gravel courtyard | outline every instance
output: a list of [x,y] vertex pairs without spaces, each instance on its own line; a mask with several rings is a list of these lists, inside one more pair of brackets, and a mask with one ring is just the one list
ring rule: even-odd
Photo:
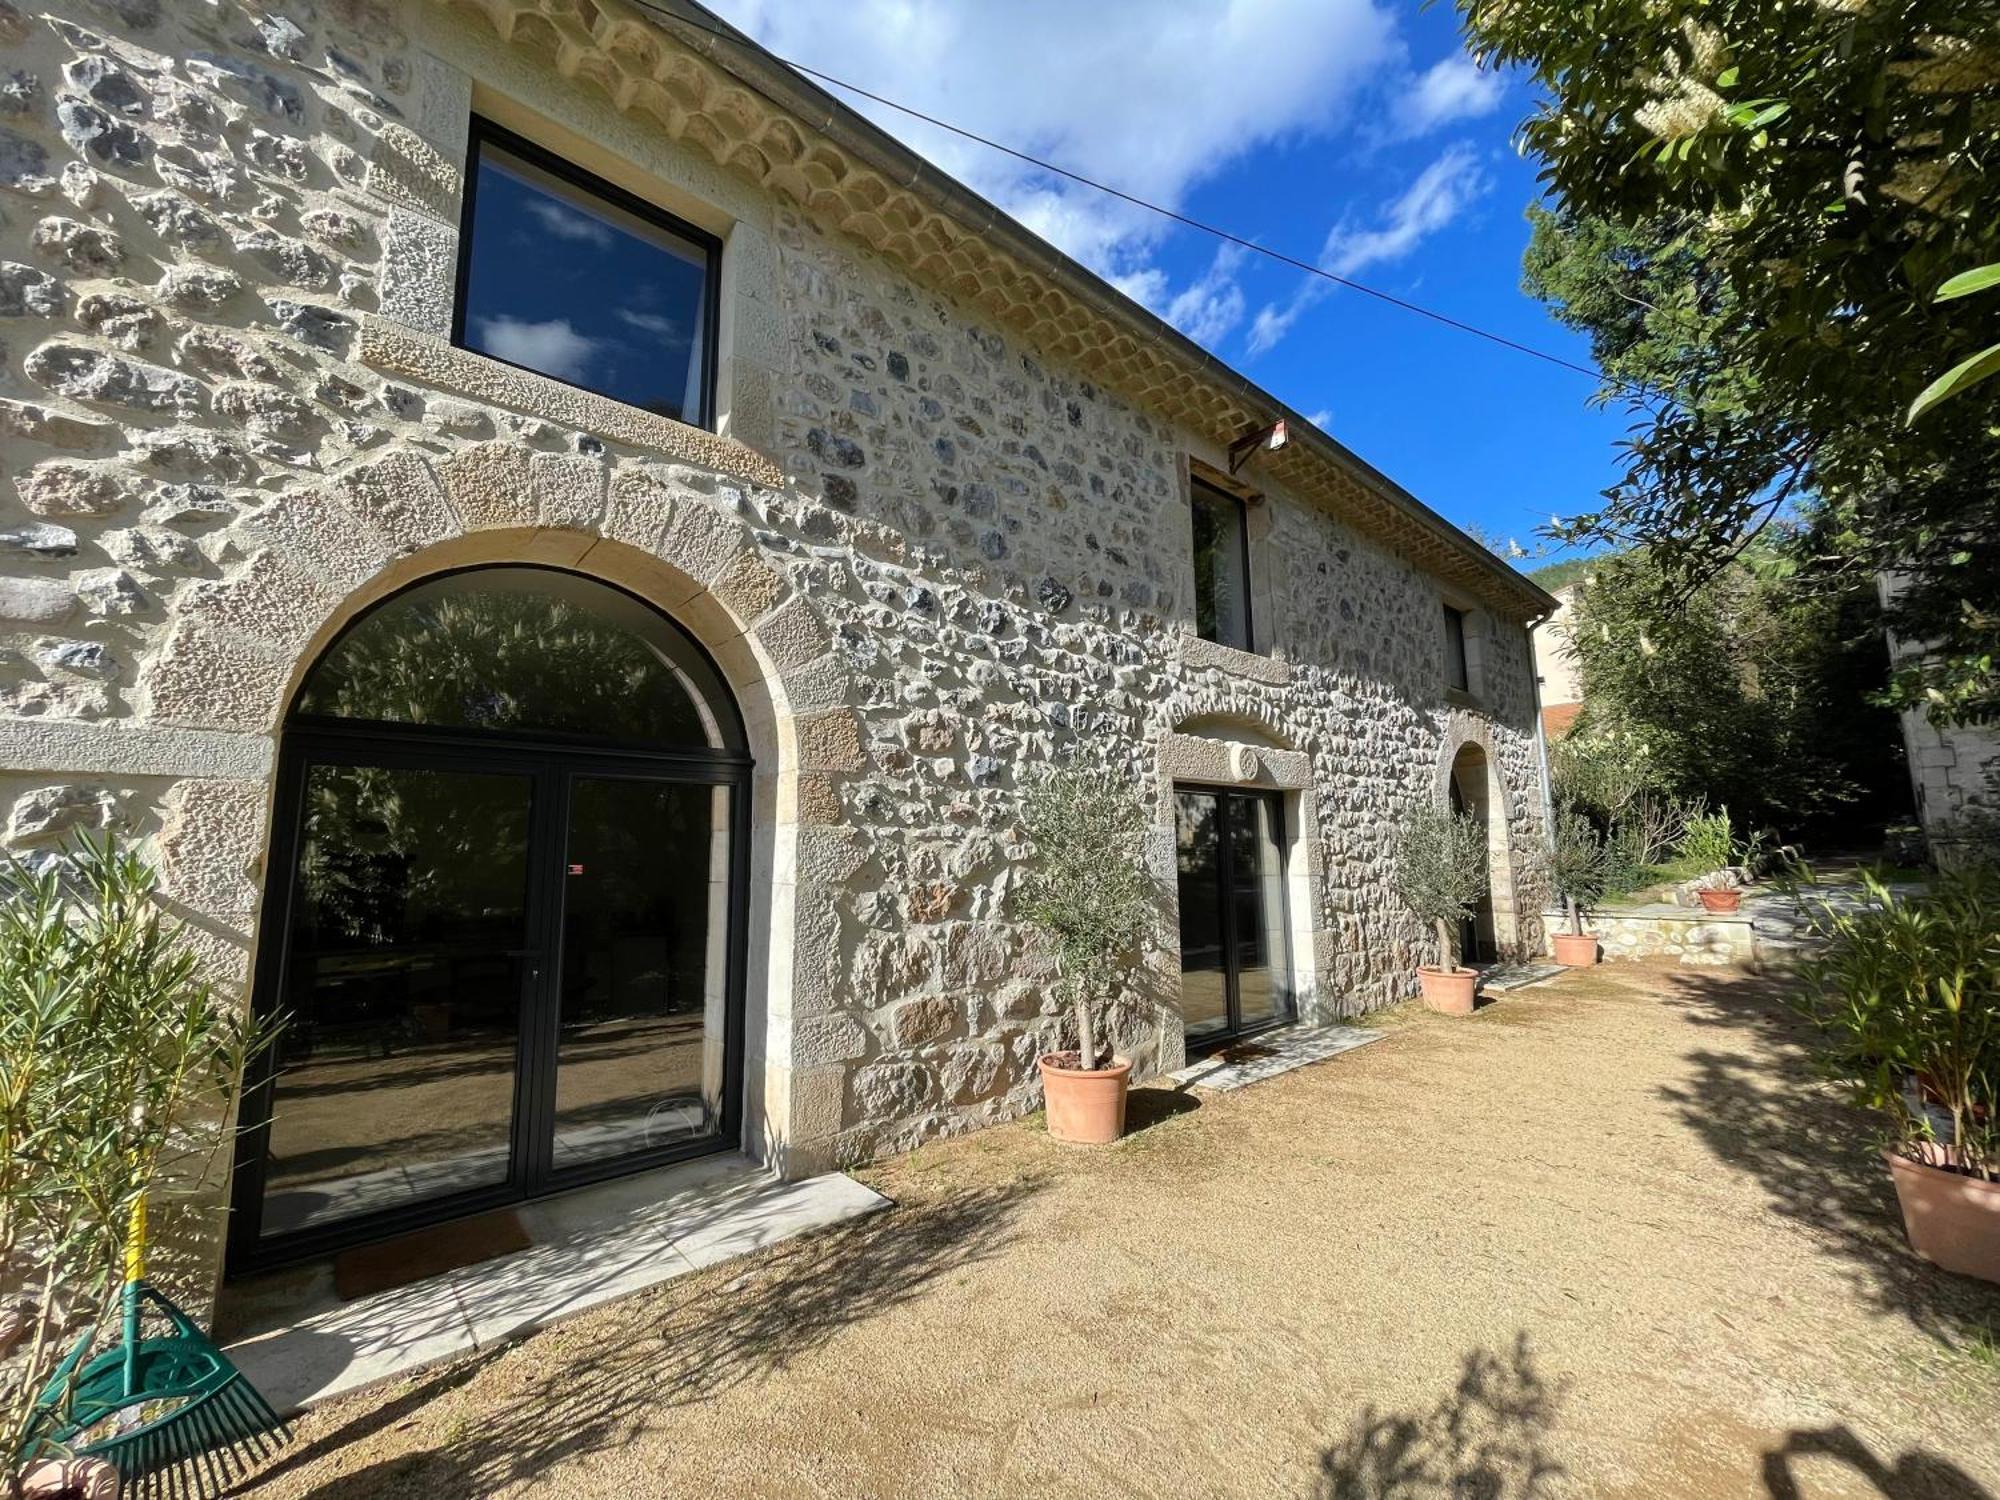
[[1814,1082],[1774,985],[1739,975],[1632,965],[1571,973],[1455,1021],[1412,1010],[1389,1016],[1386,1041],[1227,1096],[1136,1091],[1134,1135],[1108,1151],[1066,1150],[1028,1121],[918,1152],[861,1174],[899,1205],[890,1212],[604,1309],[514,1346],[316,1411],[251,1492],[268,1500],[486,1496],[945,1496],[1650,1497],[2000,1498],[2000,1289],[1933,1272],[1906,1253],[1885,1173],[1860,1122]]

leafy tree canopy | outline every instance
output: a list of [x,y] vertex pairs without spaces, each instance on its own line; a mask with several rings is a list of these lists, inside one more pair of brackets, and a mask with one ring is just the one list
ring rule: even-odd
[[[1571,638],[1586,703],[1573,734],[1585,745],[1610,736],[1622,749],[1601,761],[1605,769],[1682,798],[1730,804],[1754,826],[1774,825],[1788,837],[1849,837],[1856,817],[1878,822],[1901,803],[1903,784],[1897,728],[1887,709],[1867,706],[1887,675],[1876,597],[1865,579],[1844,588],[1802,588],[1784,546],[1764,542],[1702,584],[1682,608],[1662,615],[1654,606],[1663,584],[1651,549],[1604,561],[1578,586]],[[1593,800],[1610,808],[1618,799],[1601,794]]]
[[1525,264],[1529,284],[1590,337],[1610,380],[1604,394],[1634,416],[1624,475],[1597,508],[1558,527],[1562,541],[1650,550],[1660,587],[1652,612],[1663,617],[1738,556],[1776,515],[1803,513],[1810,543],[1830,570],[1898,575],[1890,625],[1936,648],[1897,677],[1897,699],[1958,720],[2000,716],[2000,458],[1991,381],[1907,424],[1910,402],[1941,371],[1975,355],[2000,333],[2000,297],[1934,300],[1952,276],[2000,259],[2000,10],[1982,0],[1602,0],[1460,0],[1471,44],[1488,59],[1527,67],[1545,96],[1521,133],[1552,196]]

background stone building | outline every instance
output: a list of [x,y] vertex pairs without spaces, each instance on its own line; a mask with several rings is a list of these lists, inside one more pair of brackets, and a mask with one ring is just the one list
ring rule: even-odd
[[[1190,1029],[1220,1036],[1273,1016],[1352,1014],[1410,994],[1427,935],[1388,891],[1399,817],[1417,800],[1457,796],[1489,819],[1495,890],[1484,930],[1497,951],[1540,951],[1541,833],[1530,621],[1553,601],[1295,415],[1290,445],[1229,477],[1228,444],[1288,413],[1277,402],[697,9],[594,0],[0,1],[0,447],[0,731],[10,846],[38,858],[72,829],[116,827],[146,839],[219,981],[295,1014],[278,1078],[255,1093],[235,1192],[234,1251],[244,1265],[733,1141],[797,1174],[1034,1108],[1037,1057],[1060,1041],[1046,956],[1012,919],[1023,782],[1079,753],[1115,768],[1154,812],[1162,920],[1121,1025],[1142,1071],[1179,1065]],[[505,300],[614,262],[645,274],[592,282],[593,315],[660,340],[643,373],[672,396],[636,405],[605,362],[619,339]],[[504,628],[531,617],[566,633],[560,666],[525,659]],[[602,718],[561,722],[536,696],[589,690]],[[583,995],[597,1031],[561,1010]]]

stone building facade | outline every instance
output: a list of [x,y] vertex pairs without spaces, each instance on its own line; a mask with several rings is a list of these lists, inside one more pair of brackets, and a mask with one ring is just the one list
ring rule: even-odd
[[[1038,1105],[1037,1057],[1061,1042],[1047,954],[1016,920],[1022,786],[1044,766],[1084,755],[1116,768],[1153,814],[1162,920],[1125,1009],[1124,1042],[1145,1072],[1182,1062],[1174,788],[1189,785],[1267,789],[1283,812],[1284,874],[1273,890],[1299,1015],[1351,1015],[1410,995],[1428,935],[1388,890],[1399,817],[1456,786],[1492,829],[1494,947],[1540,951],[1542,833],[1530,621],[1552,602],[1335,443],[1292,418],[1292,443],[1242,471],[1255,650],[1203,640],[1196,628],[1190,475],[1228,486],[1228,444],[1284,408],[685,4],[662,13],[613,0],[0,0],[0,727],[8,844],[36,858],[73,830],[115,827],[149,842],[165,889],[225,987],[248,993],[267,942],[287,716],[306,674],[343,629],[410,584],[489,564],[531,564],[605,580],[669,616],[712,657],[740,711],[749,759],[739,990],[742,1144],[799,1174],[1015,1116]],[[712,423],[691,426],[474,352],[454,337],[469,130],[488,119],[720,241]],[[1443,605],[1462,623],[1465,687],[1450,687]]]

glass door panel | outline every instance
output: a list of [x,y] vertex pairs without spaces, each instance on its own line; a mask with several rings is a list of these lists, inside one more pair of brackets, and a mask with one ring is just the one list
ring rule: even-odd
[[731,791],[727,787],[579,775],[571,783],[565,862],[553,1159],[557,1172],[712,1134],[720,1127],[723,1080]]
[[1231,1029],[1222,899],[1222,841],[1218,797],[1211,793],[1176,791],[1177,876],[1182,980],[1182,1013],[1186,1037],[1195,1040]]
[[1281,805],[1273,795],[1177,789],[1175,796],[1184,1029],[1189,1041],[1209,1040],[1284,1018],[1292,1009],[1289,945],[1285,923],[1284,855]]
[[528,843],[534,781],[525,775],[320,764],[306,768],[270,1131],[261,1232],[270,1237],[508,1182],[528,933]]
[[1238,1029],[1282,1018],[1290,1012],[1289,974],[1284,913],[1283,857],[1276,800],[1267,796],[1231,796],[1227,798],[1238,1005]]

